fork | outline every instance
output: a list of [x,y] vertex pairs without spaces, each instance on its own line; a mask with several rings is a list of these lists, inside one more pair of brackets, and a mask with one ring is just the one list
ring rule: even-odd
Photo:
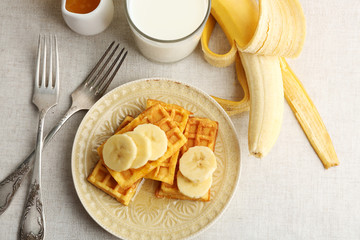
[[[118,51],[119,45],[112,42],[89,74],[85,79],[71,94],[72,102],[71,106],[57,124],[50,131],[46,136],[44,140],[44,148],[69,118],[77,112],[83,110],[89,110],[95,103],[98,100],[102,97],[115,76],[126,57],[128,52],[123,48]],[[23,180],[33,166],[33,162],[34,150],[19,166],[0,183],[0,216],[7,209],[11,202],[14,195],[20,186]]]
[[[59,89],[59,69],[58,54],[57,41],[55,36],[50,36],[49,39],[40,36],[38,46],[38,54],[36,72],[33,96],[32,100],[34,104],[38,108],[39,114],[38,130],[35,151],[35,161],[29,190],[20,225],[20,239],[43,239],[44,235],[44,214],[41,193],[41,162],[43,143],[43,129],[46,115],[49,109],[56,105],[58,101]],[[49,43],[50,47],[48,55],[47,53],[47,40]],[[53,75],[53,70],[55,74]]]

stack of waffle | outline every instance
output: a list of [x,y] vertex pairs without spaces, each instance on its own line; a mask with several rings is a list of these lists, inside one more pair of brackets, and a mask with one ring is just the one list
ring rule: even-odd
[[[214,151],[217,134],[218,127],[218,123],[209,119],[203,118],[190,117],[186,126],[184,134],[188,140],[186,144],[182,147],[181,151],[181,155],[185,153],[189,148],[196,146],[204,146],[208,147]],[[176,182],[176,177],[173,184],[162,182],[159,188],[156,192],[156,195],[159,199],[164,197],[169,198],[189,200],[193,200],[210,201],[210,190],[205,195],[198,199],[189,198],[181,193],[178,188]]]
[[[117,172],[107,168],[103,161],[102,155],[102,151],[104,143],[98,148],[98,152],[100,159],[89,176],[88,181],[98,188],[110,195],[123,204],[127,206],[136,192],[140,182],[144,178],[156,180],[161,182],[159,188],[156,192],[156,196],[160,198],[164,197],[182,199],[190,199],[180,193],[177,187],[176,182],[177,163],[180,156],[189,148],[193,146],[207,146],[214,150],[218,126],[217,122],[202,118],[189,117],[192,113],[177,105],[173,104],[167,104],[156,100],[148,99],[146,110],[135,118],[130,117],[126,117],[119,127],[115,134],[119,134],[131,131],[137,126],[142,124],[149,123],[159,126],[165,132],[168,139],[168,147],[166,153],[161,157],[155,161],[150,161],[143,166],[137,169],[131,169],[121,172]],[[210,201],[210,190],[207,195],[195,200]]]

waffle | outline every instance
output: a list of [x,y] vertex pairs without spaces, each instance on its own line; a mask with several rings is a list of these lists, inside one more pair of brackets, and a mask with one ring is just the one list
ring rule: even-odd
[[185,129],[184,136],[188,139],[187,143],[183,146],[181,150],[181,154],[185,153],[190,147],[197,146],[206,146],[214,151],[215,147],[218,130],[218,123],[206,118],[190,117]]
[[129,116],[126,116],[122,122],[120,124],[115,132],[118,132],[119,131],[127,125],[133,120],[134,120],[134,117],[127,115]]
[[[218,128],[218,123],[214,121],[204,118],[200,118],[190,117],[186,126],[184,134],[188,140],[186,144],[181,148],[181,155],[187,151],[190,147],[197,146],[206,146],[214,151],[217,136]],[[161,183],[155,194],[159,198],[167,198],[178,199],[189,200],[210,201],[210,190],[203,197],[196,199],[187,197],[180,192],[177,186],[176,177],[172,185],[167,183]]]
[[175,104],[169,104],[156,100],[152,99],[148,99],[147,102],[147,108],[148,108],[157,104],[161,104],[162,108],[163,106],[170,116],[175,122],[181,131],[183,132],[185,128],[188,121],[189,116],[193,114],[193,113],[187,110],[182,107]]
[[[119,172],[114,171],[108,168],[109,172],[122,188],[126,189],[142,178],[154,169],[161,165],[164,161],[173,155],[177,151],[186,143],[187,139],[179,129],[177,125],[171,118],[167,111],[161,106],[162,105],[158,103],[148,108],[137,117],[133,120],[127,125],[115,134],[125,133],[132,130],[139,125],[149,123],[153,124],[158,126],[165,132],[168,139],[168,145],[167,150],[164,155],[155,161],[148,161],[144,166],[137,169],[129,169],[125,171]],[[102,151],[104,143],[98,148],[98,154],[102,160]]]
[[92,172],[88,177],[87,180],[95,186],[116,199],[119,202],[127,206],[134,195],[135,194],[140,182],[141,182],[141,179],[140,179],[127,189],[124,189],[120,187],[120,186],[111,175],[101,160],[99,160]]
[[[102,161],[103,160],[99,160],[92,172],[88,177],[87,180],[95,186],[116,199],[119,202],[127,206],[134,195],[141,180],[140,180],[127,189],[124,189],[120,187],[104,165]],[[134,119],[128,115],[120,125],[119,130],[125,126]]]
[[[179,153],[180,149],[178,151],[164,161],[157,167],[144,177],[146,178],[164,182],[171,184],[173,184],[176,166],[178,158]],[[148,99],[147,102],[147,107],[150,107],[154,105],[159,104],[164,107],[170,116],[175,122],[179,128],[182,133],[185,128],[188,121],[189,117],[192,113],[190,111],[186,110],[180,106],[173,104],[167,104],[158,100]]]

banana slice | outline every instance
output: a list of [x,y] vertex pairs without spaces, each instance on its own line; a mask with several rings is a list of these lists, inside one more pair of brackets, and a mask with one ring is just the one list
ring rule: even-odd
[[124,171],[130,168],[137,155],[137,148],[135,143],[132,138],[124,134],[118,134],[112,136],[108,139],[104,145],[103,150],[103,158],[106,165],[111,169],[119,172]]
[[131,168],[139,168],[145,165],[148,161],[152,154],[151,143],[150,139],[136,132],[132,131],[130,132],[123,133],[126,135],[132,138],[137,148],[137,154],[131,166]]
[[214,152],[208,147],[202,146],[196,146],[188,149],[182,156],[179,161],[179,170],[185,177],[194,182],[200,182],[204,181],[210,177],[215,170],[217,166],[216,159]]
[[138,126],[133,130],[133,131],[138,133],[149,138],[151,142],[151,148],[152,152],[150,158],[148,159],[152,161],[156,160],[162,156],[166,152],[167,148],[168,140],[166,135],[164,131],[159,127],[155,125],[151,124],[143,124]]
[[181,174],[180,170],[177,175],[177,185],[181,193],[189,197],[194,198],[199,198],[203,196],[207,193],[210,188],[212,184],[212,178],[211,174],[210,177],[201,182],[194,182],[190,180]]

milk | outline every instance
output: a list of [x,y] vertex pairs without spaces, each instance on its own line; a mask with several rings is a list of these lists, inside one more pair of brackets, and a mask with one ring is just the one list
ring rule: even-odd
[[141,53],[146,57],[152,60],[162,62],[172,62],[177,61],[187,56],[194,50],[198,43],[204,26],[210,12],[210,0],[126,0],[125,3],[126,12],[129,24],[134,34],[135,41]]

